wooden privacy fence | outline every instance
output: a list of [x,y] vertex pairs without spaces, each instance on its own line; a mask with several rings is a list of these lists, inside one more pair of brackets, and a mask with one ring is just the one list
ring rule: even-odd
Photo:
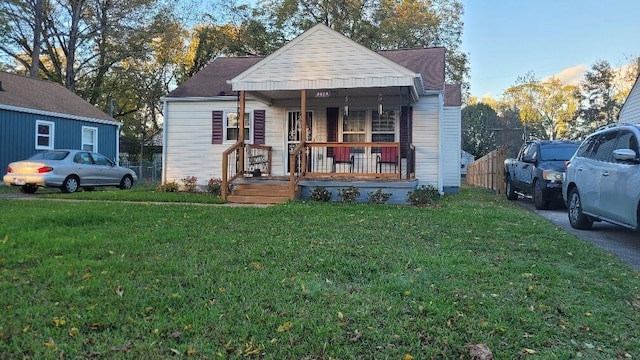
[[505,190],[504,173],[504,162],[506,158],[506,148],[501,147],[493,151],[481,158],[468,165],[467,170],[466,180],[469,185],[481,187],[493,190],[498,194],[502,194]]

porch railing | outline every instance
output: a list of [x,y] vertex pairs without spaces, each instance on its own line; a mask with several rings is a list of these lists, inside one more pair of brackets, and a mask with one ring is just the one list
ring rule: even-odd
[[[248,176],[259,176],[271,174],[272,158],[272,148],[269,146],[261,145],[245,144],[238,142],[223,152],[222,176],[221,191],[221,197],[226,200],[229,192],[230,186],[237,178]],[[244,149],[243,153],[245,157],[240,157],[241,149]]]
[[245,171],[247,172],[252,176],[271,175],[272,157],[272,146],[261,145],[245,144]]
[[408,149],[407,160],[407,178],[410,179],[414,179],[415,177],[415,171],[416,167],[415,160],[415,146],[412,144],[410,144]]
[[[344,143],[324,142],[302,142],[289,152],[289,166],[288,170],[291,196],[294,196],[299,187],[299,182],[306,177],[364,178],[411,179],[415,177],[415,148],[411,143],[403,155],[400,143],[378,142]],[[236,143],[223,152],[221,197],[226,200],[234,181],[239,178],[244,177],[267,176],[272,175],[272,150],[271,146]],[[241,159],[240,153],[245,154]]]
[[226,200],[228,195],[229,185],[238,177],[242,176],[243,172],[238,163],[240,150],[244,144],[242,142],[238,142],[223,152],[222,163],[222,172],[221,195],[222,199]]
[[299,181],[305,176],[306,172],[307,165],[308,159],[303,156],[305,149],[306,149],[305,142],[300,142],[294,149],[290,151],[289,156],[290,175],[289,186],[290,184],[289,192],[292,199],[297,190],[299,185]]
[[378,178],[401,179],[403,166],[412,165],[413,162],[402,158],[400,143],[378,142],[346,143],[316,142],[306,142],[308,160],[306,166],[306,172],[309,177],[341,177]]

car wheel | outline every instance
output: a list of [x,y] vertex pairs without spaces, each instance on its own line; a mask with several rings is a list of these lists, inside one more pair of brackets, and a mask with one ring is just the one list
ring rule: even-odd
[[129,175],[125,175],[122,179],[119,188],[122,189],[127,190],[132,188],[133,184],[133,178]]
[[67,193],[72,193],[78,190],[80,183],[79,184],[79,179],[75,176],[74,175],[70,175],[64,180],[62,185],[61,188],[62,192]]
[[549,204],[547,200],[545,199],[544,198],[544,190],[542,181],[536,180],[534,180],[533,191],[533,195],[534,205],[536,209],[540,210],[544,210],[549,208]]
[[518,196],[515,192],[513,188],[512,180],[509,177],[506,182],[506,189],[505,194],[506,192],[506,198],[509,200],[517,200]]
[[34,194],[37,190],[37,186],[35,185],[25,185],[20,187],[20,191],[25,194]]
[[592,227],[593,221],[590,217],[582,213],[582,208],[581,199],[577,188],[573,188],[570,192],[568,200],[568,215],[570,223],[573,228],[584,230],[588,230]]

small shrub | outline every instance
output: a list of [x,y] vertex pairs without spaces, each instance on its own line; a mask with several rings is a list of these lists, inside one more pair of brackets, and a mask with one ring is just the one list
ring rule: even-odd
[[320,186],[316,186],[313,190],[311,194],[311,199],[315,201],[319,201],[326,202],[330,201],[332,194],[329,190],[324,187]]
[[215,196],[220,196],[221,194],[222,179],[218,178],[212,178],[208,180],[207,187],[207,192],[210,193]]
[[440,198],[440,194],[434,186],[430,185],[423,185],[417,187],[413,190],[408,192],[408,196],[407,200],[411,205],[418,206],[425,206],[432,205]]
[[156,191],[161,192],[178,192],[179,190],[179,184],[175,181],[168,181],[166,182],[161,184],[157,186]]
[[358,188],[353,186],[349,186],[349,187],[341,189],[338,192],[339,197],[341,198],[341,202],[346,203],[351,203],[356,202],[358,197],[360,196],[360,192]]
[[186,192],[192,193],[197,192],[197,177],[193,176],[189,176],[182,179],[181,180],[183,184],[183,186]]
[[383,193],[382,189],[377,189],[376,191],[368,193],[370,203],[379,204],[383,204],[387,202],[391,195],[390,193]]

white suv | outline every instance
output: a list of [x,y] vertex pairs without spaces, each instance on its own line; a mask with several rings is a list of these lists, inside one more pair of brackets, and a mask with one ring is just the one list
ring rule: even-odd
[[594,221],[604,221],[635,230],[639,230],[640,220],[640,155],[638,144],[640,137],[640,124],[616,124],[600,129],[589,136],[583,141],[573,157],[567,162],[564,182],[562,191],[564,200],[567,206],[570,223],[575,229],[590,229]]

